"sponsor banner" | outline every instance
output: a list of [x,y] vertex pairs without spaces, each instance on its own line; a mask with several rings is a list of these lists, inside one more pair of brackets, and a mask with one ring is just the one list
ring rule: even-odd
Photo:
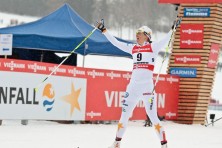
[[209,56],[208,65],[209,68],[215,68],[217,65],[218,57],[220,49],[220,45],[218,44],[212,44],[211,46],[211,50],[209,51],[211,51]]
[[12,55],[12,41],[13,35],[11,34],[0,34],[0,55]]
[[201,62],[201,56],[199,55],[175,55],[175,58],[174,63],[177,64],[200,64]]
[[210,8],[184,8],[184,17],[210,17]]
[[[88,81],[87,86],[88,84],[87,95],[87,105],[86,120],[119,120],[121,113],[124,96],[127,97],[128,93],[125,93],[126,87],[129,81],[125,80],[118,80],[117,83],[114,83],[109,80],[105,78],[101,78],[103,79],[97,80],[96,79]],[[160,75],[159,80],[156,87],[157,98],[158,116],[164,116],[166,119],[171,120],[177,119],[177,112],[179,91],[179,77],[175,76],[165,75]],[[146,114],[144,105],[142,101],[137,104],[137,105],[130,119],[133,120],[137,120],[146,119]],[[155,74],[154,81],[155,81],[156,76]],[[98,83],[99,80],[102,83]],[[101,89],[103,91],[97,91]]]
[[185,3],[222,3],[222,0],[158,0],[159,3],[172,3],[176,4]]
[[191,78],[196,77],[197,73],[197,69],[195,68],[170,68],[170,74],[175,75],[177,75],[181,77]]
[[0,71],[0,77],[2,77],[0,87],[0,119],[42,119],[65,120],[85,120],[86,100],[86,79],[80,78],[61,77],[53,76],[45,83],[35,93],[34,89],[40,81],[38,80],[44,79],[46,75],[35,75],[31,73],[10,72],[6,71]]
[[[57,65],[53,64],[29,61],[6,59],[0,59],[0,76],[4,77],[4,81],[1,81],[0,86],[0,119],[36,119],[59,120],[119,120],[121,113],[122,101],[125,94],[126,87],[131,77],[131,72],[96,69],[84,68],[62,65],[35,93],[34,89]],[[156,88],[158,103],[158,114],[161,116],[165,116],[165,118],[173,120],[177,118],[177,110],[179,87],[179,76],[161,75]],[[132,115],[132,120],[146,120],[146,115],[143,102],[139,102]]]
[[204,34],[203,33],[204,29],[204,25],[202,24],[181,24],[180,31],[180,48],[203,48],[203,38]]
[[[178,103],[179,89],[179,78],[178,76],[166,75],[160,75],[159,80],[156,87],[157,99],[158,116],[165,116],[165,119],[170,120],[178,119],[177,118]],[[155,75],[154,80],[155,81],[157,75]]]
[[[114,82],[111,79],[104,77],[101,78],[89,79],[87,86],[88,86],[87,93],[87,101],[86,120],[109,120],[114,119],[112,120],[117,120],[120,118],[122,105],[123,97],[125,94],[125,90],[128,83],[127,79],[123,80],[120,79]],[[145,119],[143,117],[137,117],[141,119]],[[143,112],[143,110],[141,114],[145,114]],[[137,110],[137,109],[138,108],[134,109]]]

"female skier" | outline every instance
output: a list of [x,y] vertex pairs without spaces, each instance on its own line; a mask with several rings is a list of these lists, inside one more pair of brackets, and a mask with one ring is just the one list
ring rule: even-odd
[[159,138],[161,144],[161,148],[167,148],[167,142],[165,132],[163,126],[158,118],[157,113],[156,96],[154,90],[153,92],[154,87],[153,80],[153,73],[155,60],[158,55],[158,53],[169,41],[172,33],[171,29],[164,39],[159,42],[155,43],[151,43],[152,31],[149,27],[143,26],[139,28],[136,34],[136,38],[137,44],[127,44],[119,41],[108,32],[104,25],[103,19],[97,26],[97,27],[106,37],[113,45],[117,47],[123,51],[128,53],[132,55],[133,59],[133,69],[130,82],[127,87],[125,96],[124,97],[121,117],[118,124],[118,129],[116,135],[115,142],[108,148],[120,148],[120,143],[127,126],[128,121],[134,109],[139,101],[143,100],[145,107],[146,112],[155,128],[155,130]]

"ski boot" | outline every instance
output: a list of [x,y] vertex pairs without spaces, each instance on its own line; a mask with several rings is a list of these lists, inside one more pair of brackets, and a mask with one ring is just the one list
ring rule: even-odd
[[167,141],[162,141],[161,144],[161,148],[167,148]]
[[120,148],[120,141],[114,141],[114,143],[108,148]]

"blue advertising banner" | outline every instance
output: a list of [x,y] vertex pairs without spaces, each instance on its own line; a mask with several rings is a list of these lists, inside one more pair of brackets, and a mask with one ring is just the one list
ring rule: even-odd
[[170,74],[175,75],[177,75],[181,77],[192,78],[196,77],[197,71],[197,69],[195,68],[170,68]]
[[210,17],[210,8],[184,8],[184,17]]

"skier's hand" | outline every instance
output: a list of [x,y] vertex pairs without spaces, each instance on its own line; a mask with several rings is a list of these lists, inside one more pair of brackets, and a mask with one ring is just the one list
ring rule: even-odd
[[100,30],[101,32],[105,32],[106,30],[105,26],[104,25],[104,20],[102,18],[101,21],[97,22],[96,23],[96,28]]
[[171,28],[173,30],[174,30],[175,24],[175,20]]
[[172,30],[174,30],[175,31],[180,24],[182,20],[181,16],[179,19],[178,17],[176,21],[174,21],[174,24],[172,26]]

